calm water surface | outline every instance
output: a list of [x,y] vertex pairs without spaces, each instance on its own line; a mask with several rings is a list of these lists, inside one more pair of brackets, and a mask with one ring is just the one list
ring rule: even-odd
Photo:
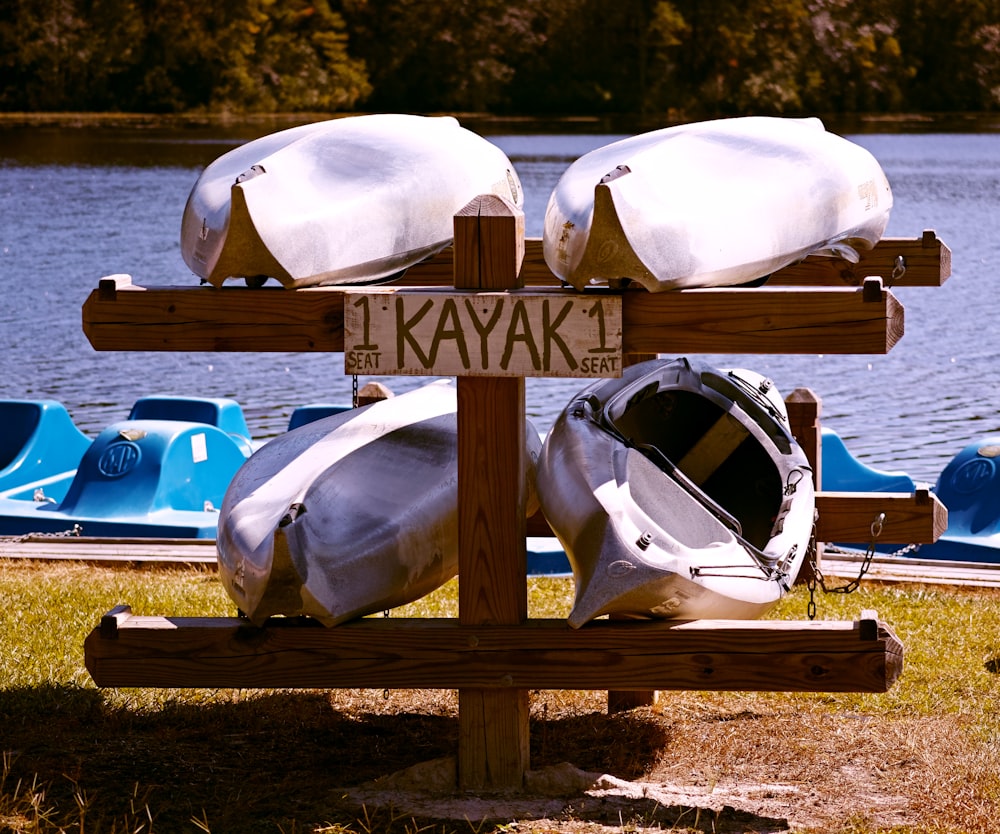
[[[217,129],[0,128],[0,353],[5,357],[0,398],[53,398],[63,400],[82,429],[92,434],[125,415],[135,398],[154,393],[234,397],[242,403],[254,436],[262,439],[281,432],[296,404],[319,400],[349,402],[352,379],[343,375],[343,355],[95,352],[81,333],[81,306],[102,275],[128,272],[139,285],[197,284],[180,257],[179,228],[185,200],[201,169],[224,151],[267,130]],[[977,133],[867,133],[848,136],[874,153],[887,173],[895,195],[888,236],[915,237],[930,228],[953,250],[953,272],[943,287],[894,290],[905,309],[906,337],[886,356],[709,356],[717,366],[746,366],[770,375],[784,395],[798,387],[809,387],[823,398],[823,422],[841,432],[854,452],[871,465],[904,471],[931,483],[953,454],[981,433],[1000,432],[1000,399],[989,372],[1000,360],[1000,336],[996,333],[1000,299],[992,284],[1000,267],[1000,131]],[[508,135],[488,136],[511,156],[525,186],[526,235],[540,237],[547,196],[568,163],[583,153],[621,137],[613,135]],[[528,380],[528,415],[544,431],[583,381]],[[397,393],[423,383],[422,379],[395,377],[382,379]]]

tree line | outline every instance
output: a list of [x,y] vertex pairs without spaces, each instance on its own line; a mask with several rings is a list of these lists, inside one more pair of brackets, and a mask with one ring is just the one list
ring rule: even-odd
[[1000,109],[1000,4],[993,0],[476,0],[105,0],[0,0],[0,110],[33,112],[248,113],[357,111],[462,112],[535,115],[596,114],[669,114],[684,118],[744,114],[989,111]]

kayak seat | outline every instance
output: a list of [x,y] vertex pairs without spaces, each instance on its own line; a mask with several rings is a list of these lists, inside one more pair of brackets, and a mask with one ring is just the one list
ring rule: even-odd
[[724,412],[678,463],[678,467],[696,484],[703,485],[708,479],[739,446],[748,437],[749,433],[745,426],[728,412]]
[[[744,443],[750,432],[719,405],[696,393],[685,391],[669,391],[642,396],[613,425],[633,446],[655,448],[657,457],[670,463],[715,503],[738,521],[747,540],[757,547],[764,547],[770,538],[774,519],[780,504],[782,488],[776,466],[765,449],[757,443]],[[661,469],[669,470],[661,461]]]

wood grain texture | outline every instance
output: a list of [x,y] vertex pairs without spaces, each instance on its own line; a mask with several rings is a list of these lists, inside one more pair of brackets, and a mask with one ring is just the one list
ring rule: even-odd
[[865,493],[821,492],[816,495],[817,512],[822,522],[817,528],[817,535],[827,542],[852,542],[867,543],[872,537],[872,527],[880,513],[884,516],[878,541],[882,543],[903,544],[927,544],[937,541],[947,528],[947,509],[937,496],[925,489],[919,489],[914,493]]
[[[861,288],[773,288],[751,289],[705,289],[653,294],[636,290],[622,292],[623,350],[629,354],[671,353],[886,354],[904,334],[904,310],[891,292],[883,289],[877,301],[865,301]],[[95,289],[83,304],[83,330],[96,350],[337,352],[343,350],[344,288],[311,288],[293,291],[276,288],[132,288],[109,295]]]
[[613,622],[599,619],[576,631],[560,620],[532,620],[516,625],[464,625],[452,619],[415,620],[372,617],[330,628],[277,621],[256,628],[237,618],[180,618],[125,616],[117,612],[113,629],[94,629],[85,641],[86,666],[99,686],[160,686],[334,688],[338,687],[476,689],[510,692],[520,689],[617,689],[886,692],[902,669],[902,645],[887,624],[878,622],[876,639],[863,639],[862,621],[777,621]]
[[864,301],[862,289],[815,288],[811,289],[762,287],[753,289],[698,289],[669,293],[625,292],[623,296],[623,348],[626,353],[750,353],[754,354],[847,353],[885,354],[899,341],[904,331],[904,310],[890,291],[883,291],[876,302]]
[[[526,489],[525,386],[524,378],[458,377],[458,387],[459,583],[459,622],[463,625],[501,624],[519,626],[527,617],[525,522]],[[519,789],[529,765],[529,693],[509,685],[493,692],[473,685],[459,688],[458,784],[462,790]],[[523,258],[523,213],[499,198],[480,197],[455,216],[455,263],[454,282],[456,289],[503,290],[521,288],[520,269]]]
[[[774,273],[767,283],[772,286],[860,286],[866,276],[879,276],[890,286],[940,286],[951,275],[951,250],[936,235],[932,229],[914,238],[882,238],[872,251],[860,252],[860,262],[853,264],[843,259],[818,256],[811,256]],[[452,283],[453,250],[449,247],[431,258],[410,268],[403,277],[394,283],[401,285],[420,286]],[[562,283],[550,271],[544,260],[541,238],[526,238],[522,277],[525,286],[558,286]],[[899,256],[903,258],[905,271],[897,277]]]

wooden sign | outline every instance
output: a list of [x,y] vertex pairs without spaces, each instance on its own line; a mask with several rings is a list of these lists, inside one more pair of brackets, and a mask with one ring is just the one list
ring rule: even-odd
[[617,294],[576,294],[559,291],[466,292],[442,289],[369,289],[347,293],[344,303],[344,342],[345,370],[347,374],[545,377],[619,377],[622,372],[622,304]]

